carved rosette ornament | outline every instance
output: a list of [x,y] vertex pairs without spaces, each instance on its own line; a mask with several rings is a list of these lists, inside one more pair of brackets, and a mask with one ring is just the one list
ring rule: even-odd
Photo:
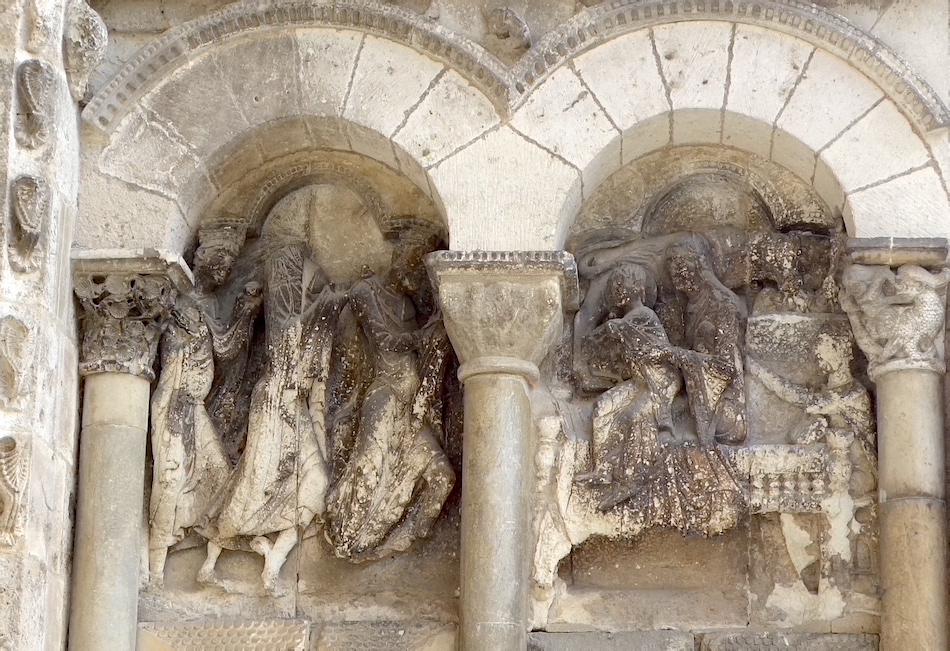
[[41,178],[24,175],[13,180],[11,191],[11,212],[10,216],[11,234],[9,244],[10,263],[13,268],[22,273],[28,273],[36,268],[36,251],[51,209],[51,193],[49,185]]
[[82,333],[80,372],[84,375],[103,372],[127,373],[154,380],[153,364],[166,317],[176,295],[171,281],[163,275],[115,273],[111,274],[76,277],[74,290],[83,308],[81,319]]
[[20,64],[16,74],[17,90],[17,117],[15,129],[15,136],[18,143],[28,149],[35,149],[49,141],[53,118],[52,91],[54,80],[54,72],[51,65],[38,59],[29,59]]
[[70,92],[75,101],[80,101],[86,96],[89,74],[102,62],[108,42],[108,31],[102,18],[83,0],[75,0],[69,4],[63,40],[63,56]]
[[856,341],[869,360],[869,376],[875,380],[884,373],[895,370],[930,370],[939,373],[945,373],[944,337],[946,294],[950,271],[931,272],[917,265],[907,264],[894,271],[886,266],[855,264],[844,271],[840,302],[850,319]]

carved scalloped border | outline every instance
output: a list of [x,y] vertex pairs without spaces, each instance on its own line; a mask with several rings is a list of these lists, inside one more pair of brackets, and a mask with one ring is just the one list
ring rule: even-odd
[[253,4],[241,2],[173,28],[138,52],[83,110],[83,118],[108,132],[129,109],[134,100],[145,94],[164,74],[189,60],[192,53],[214,42],[254,30],[294,26],[318,26],[349,28],[385,36],[422,52],[452,67],[482,91],[503,115],[515,110],[551,73],[572,58],[618,36],[658,25],[690,20],[720,20],[760,26],[805,40],[843,58],[874,81],[924,132],[950,124],[950,112],[934,91],[892,50],[845,19],[820,8],[792,0],[616,0],[582,12],[542,38],[514,68],[508,68],[480,45],[415,13],[369,0],[338,0],[327,5],[316,0],[267,0]]
[[529,57],[520,61],[511,71],[517,79],[511,91],[511,107],[516,108],[556,69],[572,58],[620,35],[659,25],[692,20],[717,20],[759,26],[799,38],[841,57],[876,83],[924,132],[950,124],[950,112],[936,93],[900,56],[847,20],[819,7],[791,0],[616,0],[598,6],[575,16],[534,44]]
[[95,95],[82,113],[83,118],[108,132],[125,114],[134,100],[145,94],[162,75],[188,61],[194,52],[214,42],[253,31],[284,27],[321,26],[356,30],[381,35],[420,51],[458,71],[490,99],[500,111],[507,111],[509,104],[509,89],[514,85],[510,70],[478,44],[411,11],[366,0],[338,0],[331,4],[310,0],[267,0],[254,4],[239,2],[171,29],[139,51],[102,90]]

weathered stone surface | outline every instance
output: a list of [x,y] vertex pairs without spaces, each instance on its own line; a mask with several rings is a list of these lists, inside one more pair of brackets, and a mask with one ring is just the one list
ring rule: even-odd
[[747,649],[793,648],[808,651],[876,651],[878,647],[878,637],[871,635],[828,634],[765,634],[747,633],[717,634],[702,634],[700,648],[704,651],[740,651]]
[[582,648],[592,651],[618,651],[622,650],[639,651],[693,651],[695,647],[694,637],[690,632],[654,631],[652,632],[603,633],[530,633],[527,647],[531,651],[569,651]]
[[179,651],[206,651],[241,648],[250,651],[263,651],[275,649],[290,651],[308,651],[310,647],[311,624],[304,620],[249,621],[235,620],[213,620],[204,622],[170,623],[146,622],[139,625],[138,649],[142,651],[161,651],[165,649],[175,649]]

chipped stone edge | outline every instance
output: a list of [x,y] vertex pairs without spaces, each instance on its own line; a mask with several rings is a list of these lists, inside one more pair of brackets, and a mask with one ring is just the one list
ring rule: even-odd
[[177,290],[181,292],[189,292],[194,286],[194,277],[189,267],[180,255],[172,252],[145,248],[147,249],[97,249],[77,251],[72,252],[72,278],[102,274],[154,274],[165,275],[170,279]]
[[577,267],[573,254],[563,250],[541,251],[459,251],[445,250],[432,252],[426,257],[426,263],[431,272],[470,276],[489,275],[494,276],[505,275],[514,276],[559,276],[561,280],[562,302],[566,311],[577,311],[579,303],[579,292]]

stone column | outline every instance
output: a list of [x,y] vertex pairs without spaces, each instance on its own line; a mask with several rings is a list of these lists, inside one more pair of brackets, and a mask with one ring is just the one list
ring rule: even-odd
[[948,649],[947,608],[945,475],[943,393],[946,288],[950,271],[931,272],[919,265],[941,266],[947,255],[945,242],[894,248],[893,241],[880,248],[861,242],[852,244],[852,259],[858,262],[877,262],[873,265],[854,264],[845,270],[842,303],[850,318],[856,339],[869,361],[869,374],[877,388],[880,526],[880,558],[882,597],[881,649]]
[[[75,292],[82,306],[80,371],[85,379],[79,461],[79,481],[74,548],[69,648],[74,651],[131,651],[135,649],[142,535],[145,464],[149,411],[150,384],[154,377],[153,364],[167,311],[176,291],[166,274],[148,274],[116,271],[116,264],[99,264],[80,261],[76,263]],[[93,272],[96,267],[108,269],[106,273]]]
[[538,365],[563,330],[562,301],[576,302],[576,276],[571,255],[562,252],[466,253],[445,251],[431,254],[427,262],[434,273],[445,325],[462,365],[459,374],[465,389],[462,492],[460,648],[466,651],[520,651],[526,648],[528,583],[529,575],[530,507],[533,449],[529,385],[539,379]]

